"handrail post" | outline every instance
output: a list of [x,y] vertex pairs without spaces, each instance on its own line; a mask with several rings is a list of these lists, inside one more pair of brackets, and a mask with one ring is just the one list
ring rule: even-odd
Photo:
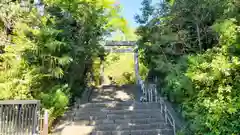
[[150,93],[149,84],[147,84],[147,92],[148,98],[147,100],[149,103],[150,99],[150,95],[151,97]]
[[176,131],[175,122],[173,119],[173,129],[174,135],[176,135]]
[[163,113],[163,105],[162,101],[160,101],[161,107],[161,113]]
[[44,120],[43,131],[43,135],[48,135],[48,113],[46,109],[44,112]]
[[158,99],[158,97],[156,85],[154,85],[155,95],[155,102],[159,102],[157,101]]
[[154,97],[153,92],[153,87],[151,87],[151,102],[153,102],[153,95]]
[[153,93],[152,84],[150,88],[151,96],[151,103],[153,100]]
[[151,86],[150,84],[149,91],[149,101],[152,102],[152,91]]
[[168,106],[164,105],[164,111],[165,119],[165,123],[167,123],[167,107]]

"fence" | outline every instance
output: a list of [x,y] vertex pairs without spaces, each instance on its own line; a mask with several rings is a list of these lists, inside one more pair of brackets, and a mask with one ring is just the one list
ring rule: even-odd
[[[47,113],[45,110],[45,115],[44,119],[40,119],[40,101],[34,100],[6,100],[4,101],[0,101],[0,135],[39,135],[39,134],[43,135],[47,135],[48,130],[47,125],[47,121],[48,121],[47,117]],[[40,121],[44,120],[44,122]]]
[[161,112],[164,117],[165,121],[165,123],[167,123],[171,125],[174,133],[172,134],[176,135],[176,128],[175,121],[170,112],[165,103],[162,99],[158,93],[157,89],[156,84],[147,83],[140,79],[140,84],[143,96],[141,100],[141,101],[148,102],[156,102],[160,104]]

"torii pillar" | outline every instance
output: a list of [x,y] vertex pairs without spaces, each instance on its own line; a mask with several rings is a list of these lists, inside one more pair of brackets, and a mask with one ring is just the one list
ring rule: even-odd
[[134,62],[135,70],[136,84],[139,84],[140,79],[139,70],[139,65],[138,54],[138,50],[137,45],[134,53]]

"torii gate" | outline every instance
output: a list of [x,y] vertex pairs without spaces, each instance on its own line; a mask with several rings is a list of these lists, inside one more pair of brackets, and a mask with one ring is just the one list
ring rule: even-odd
[[[107,41],[104,46],[106,51],[110,52],[119,53],[134,53],[134,64],[136,80],[136,84],[139,84],[140,77],[139,73],[139,69],[138,52],[138,47],[135,41]],[[101,76],[102,80],[101,78],[101,84],[103,81],[104,71],[103,60],[101,60],[101,67],[100,72]],[[128,47],[130,48],[114,49],[112,48],[115,47]]]

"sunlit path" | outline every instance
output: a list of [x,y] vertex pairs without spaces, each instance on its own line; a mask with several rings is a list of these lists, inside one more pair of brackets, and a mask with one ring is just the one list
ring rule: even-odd
[[139,92],[136,85],[125,85],[121,86],[109,85],[104,85],[99,89],[94,89],[90,100],[91,102],[95,102],[112,101],[126,101],[139,99],[137,97]]

